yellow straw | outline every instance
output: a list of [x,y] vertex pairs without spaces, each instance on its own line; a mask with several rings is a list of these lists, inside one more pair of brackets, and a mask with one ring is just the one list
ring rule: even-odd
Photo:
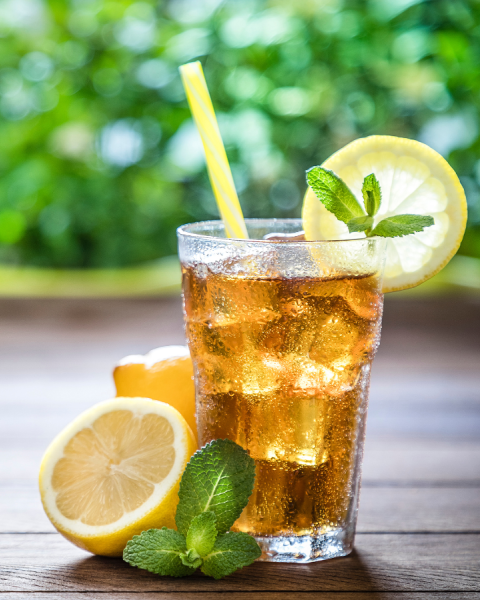
[[234,238],[247,239],[248,235],[227,157],[201,65],[199,61],[180,66],[180,71],[190,108],[200,134],[204,148],[209,176],[216,200],[225,228],[227,237]]

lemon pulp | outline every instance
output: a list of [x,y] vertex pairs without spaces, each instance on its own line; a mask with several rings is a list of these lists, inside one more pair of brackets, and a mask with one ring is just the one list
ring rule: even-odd
[[56,528],[73,543],[96,554],[121,555],[128,539],[146,529],[165,526],[174,528],[174,518],[178,496],[178,485],[187,462],[196,448],[196,441],[188,425],[178,411],[164,403],[145,398],[117,398],[97,405],[81,415],[56,437],[45,453],[40,472],[40,492],[46,513]]
[[155,485],[164,480],[173,466],[175,455],[173,445],[173,430],[166,418],[153,414],[136,416],[129,410],[116,410],[101,416],[89,427],[81,430],[72,438],[64,449],[64,456],[56,463],[52,478],[52,485],[55,492],[57,509],[67,518],[80,521],[88,525],[107,525],[119,520],[123,514],[136,510],[152,495]]

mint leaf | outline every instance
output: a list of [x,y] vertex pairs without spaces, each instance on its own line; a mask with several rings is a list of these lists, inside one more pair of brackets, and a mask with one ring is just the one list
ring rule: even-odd
[[195,569],[199,567],[202,563],[202,559],[199,554],[196,550],[192,548],[187,551],[187,552],[180,555],[181,560],[184,565]]
[[407,214],[395,215],[380,221],[370,234],[371,236],[392,237],[399,237],[422,231],[425,228],[434,224],[434,220],[431,216],[427,216]]
[[347,224],[350,233],[355,232],[361,232],[371,230],[373,226],[373,221],[374,223],[373,217],[369,216],[362,216],[360,217],[356,217],[350,220]]
[[218,533],[222,534],[229,530],[239,516],[246,505],[253,489],[255,474],[255,463],[245,450],[230,440],[223,440],[219,439],[211,442],[195,453],[188,463],[181,479],[179,491],[179,501],[176,514],[176,524],[179,532],[186,536],[194,518],[204,512],[210,511],[215,513],[217,520],[216,526]]
[[376,215],[381,205],[381,192],[379,183],[374,174],[372,173],[364,178],[362,189],[362,193],[367,214],[372,217]]
[[187,465],[180,484],[176,521],[179,532],[164,527],[160,530],[152,529],[132,538],[127,544],[123,554],[124,560],[130,564],[157,574],[180,577],[192,574],[200,565],[203,572],[218,579],[250,564],[262,554],[255,539],[244,533],[225,533],[240,515],[252,492],[255,478],[255,463],[245,450],[230,440],[214,440],[195,453]]
[[123,554],[123,559],[130,564],[153,573],[166,576],[181,577],[191,574],[196,570],[190,566],[183,564],[181,556],[187,552],[186,541],[184,536],[176,531],[164,527],[160,530],[156,529],[151,529],[133,537],[127,544]]
[[206,555],[212,550],[217,536],[216,521],[216,517],[215,513],[208,511],[196,516],[191,522],[186,538],[186,542],[188,550],[193,549],[202,557]]
[[363,216],[365,213],[355,197],[346,184],[336,175],[331,171],[318,166],[310,168],[306,173],[308,183],[318,198],[330,212],[334,214],[337,219],[345,223],[347,223],[355,217]]
[[219,579],[224,577],[243,567],[248,566],[261,556],[261,550],[254,538],[245,533],[239,532],[230,532],[218,537],[211,553],[204,557],[204,561],[200,571],[207,575]]

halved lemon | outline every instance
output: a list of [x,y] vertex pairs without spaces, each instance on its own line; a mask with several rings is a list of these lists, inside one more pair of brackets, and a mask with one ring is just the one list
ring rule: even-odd
[[41,499],[48,517],[59,532],[76,545],[95,554],[110,556],[120,556],[129,539],[145,530],[165,526],[173,528],[178,495],[179,483],[187,462],[196,449],[196,442],[190,428],[178,411],[165,403],[145,398],[117,398],[96,405],[79,416],[54,439],[43,457],[39,479]]
[[[375,218],[375,225],[384,218],[399,214],[414,214],[431,215],[436,223],[422,232],[388,240],[383,292],[402,290],[416,286],[433,276],[445,266],[457,251],[464,233],[467,219],[467,205],[464,191],[456,174],[444,158],[431,148],[418,141],[390,136],[372,136],[359,139],[347,145],[327,159],[322,166],[336,173],[349,187],[363,207],[361,190],[364,177],[373,172],[379,181],[382,192],[381,208]],[[306,240],[347,239],[365,237],[363,233],[349,233],[347,226],[326,209],[316,196],[309,187],[304,199],[302,215]]]

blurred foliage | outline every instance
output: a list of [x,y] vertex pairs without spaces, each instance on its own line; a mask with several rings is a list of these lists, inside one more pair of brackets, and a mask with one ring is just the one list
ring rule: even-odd
[[465,255],[480,256],[480,148],[479,127],[480,87],[480,3],[476,0],[303,0],[297,3],[290,0],[175,0],[160,2],[120,0],[0,0],[0,258],[1,262],[64,267],[106,267],[136,264],[176,252],[175,227],[185,222],[218,216],[205,169],[202,150],[187,107],[176,67],[195,58],[202,59],[246,216],[299,216],[305,184],[304,171],[356,137],[379,133],[418,138],[442,152],[462,179],[469,200],[469,227],[461,250]]

